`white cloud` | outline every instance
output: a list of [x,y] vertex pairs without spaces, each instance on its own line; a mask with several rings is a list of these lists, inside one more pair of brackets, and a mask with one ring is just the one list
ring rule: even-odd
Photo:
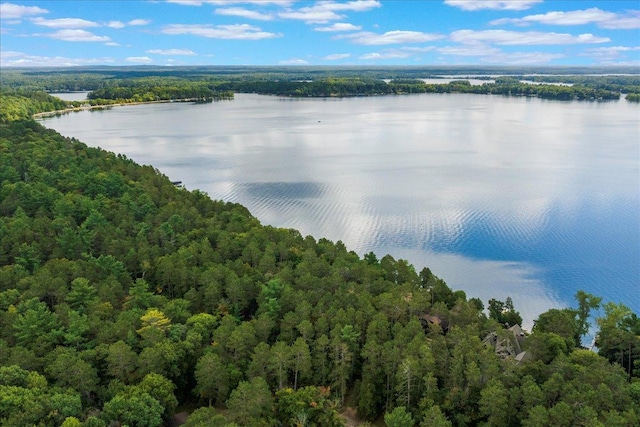
[[466,44],[483,43],[492,43],[500,45],[552,45],[575,44],[588,44],[610,42],[609,38],[595,36],[592,34],[581,34],[577,36],[564,33],[542,32],[520,32],[500,30],[487,30],[483,31],[467,30],[460,30],[452,32],[449,38],[453,41]]
[[325,60],[331,60],[329,61],[345,59],[350,57],[352,55],[348,53],[344,53],[346,54],[334,54],[328,55],[323,58]]
[[[633,52],[639,52],[636,56],[640,55],[640,46],[629,47],[627,46],[613,46],[609,47],[605,47],[586,49],[582,55],[583,56],[591,57],[595,59],[601,63],[608,63],[617,62],[627,54]],[[635,61],[640,61],[640,58],[636,58]]]
[[10,51],[0,51],[0,55],[3,59],[5,58],[9,59],[7,58],[21,57],[27,55],[25,54],[20,52]]
[[343,3],[339,3],[332,1],[319,1],[313,6],[301,8],[297,10],[289,10],[278,13],[278,16],[284,19],[302,20],[308,23],[317,24],[326,23],[330,21],[342,20],[345,16],[335,12],[361,12],[382,6],[378,0],[356,0]]
[[389,50],[382,52],[376,52],[365,54],[360,56],[359,59],[368,60],[374,60],[395,59],[399,59],[411,57],[410,53],[397,50]]
[[105,26],[116,29],[124,28],[126,26],[123,22],[119,21],[109,21]]
[[361,55],[358,59],[369,60],[401,59],[412,58],[417,58],[421,54],[427,52],[432,51],[436,48],[432,46],[416,47],[406,46],[396,49],[387,49],[377,52],[373,52]]
[[143,57],[127,57],[125,60],[125,61],[135,63],[150,63],[154,61],[150,58],[146,56],[141,56]]
[[497,55],[501,53],[501,50],[497,48],[485,45],[463,45],[459,46],[447,46],[436,49],[440,54],[450,55],[472,57],[478,57],[493,55]]
[[347,39],[356,44],[367,45],[384,45],[406,43],[418,43],[427,42],[443,38],[443,36],[437,34],[433,34],[411,31],[391,31],[383,34],[379,34],[368,32],[361,32],[353,34],[335,36],[334,39]]
[[150,20],[140,19],[134,19],[125,23],[121,21],[109,21],[105,26],[116,29],[120,29],[123,28],[128,25],[131,26],[143,26],[147,25],[151,22]]
[[433,46],[427,46],[425,47],[404,47],[400,48],[401,50],[409,52],[418,53],[422,53],[432,51],[436,48]]
[[614,61],[606,63],[605,62],[601,63],[604,65],[611,66],[615,66],[636,67],[640,67],[640,59],[636,60],[626,61]]
[[110,38],[106,36],[99,36],[85,30],[77,29],[63,29],[50,34],[46,34],[46,36],[52,38],[65,41],[78,42],[106,42],[110,41]]
[[353,31],[357,31],[361,29],[361,26],[357,26],[349,23],[334,23],[333,25],[322,27],[318,27],[314,28],[315,31],[324,32],[336,32]]
[[41,17],[31,18],[31,22],[36,25],[43,26],[50,28],[75,29],[97,27],[103,26],[116,29],[124,28],[126,25],[135,26],[141,26],[149,24],[150,20],[136,19],[130,21],[125,24],[124,22],[115,20],[103,24],[92,21],[76,18],[45,19]]
[[290,59],[288,60],[284,60],[279,62],[279,65],[308,65],[308,62],[302,59]]
[[246,24],[222,25],[215,26],[209,25],[201,25],[173,24],[164,27],[161,33],[173,35],[186,34],[199,36],[209,38],[247,40],[257,40],[279,37],[282,35],[263,31],[259,28]]
[[200,6],[204,4],[218,5],[245,4],[253,4],[262,6],[271,4],[285,7],[289,6],[297,0],[165,0],[169,3],[172,3],[190,6]]
[[613,29],[629,29],[640,28],[640,11],[631,11],[624,15],[604,11],[598,8],[589,8],[589,9],[569,11],[554,11],[543,14],[530,15],[522,18],[505,18],[492,21],[489,24],[496,25],[508,24],[525,25],[535,23],[550,25],[560,25],[565,26],[595,24],[602,28]]
[[587,51],[590,52],[606,52],[608,53],[613,52],[620,53],[618,52],[640,51],[640,46],[629,47],[627,46],[614,46],[610,47],[605,47],[588,49]]
[[563,54],[544,52],[514,52],[504,53],[485,57],[482,59],[487,63],[503,65],[542,65],[547,64],[556,59],[564,58]]
[[477,45],[448,46],[437,49],[437,52],[445,55],[472,58],[476,61],[490,64],[509,65],[542,65],[563,57],[565,55],[555,53],[543,52],[506,52],[494,47],[481,44]]
[[470,11],[475,11],[484,9],[503,10],[525,10],[530,8],[537,3],[540,3],[544,0],[445,0],[445,4],[465,10]]
[[0,66],[5,67],[37,67],[44,66],[48,67],[69,66],[75,66],[99,64],[106,64],[116,62],[111,58],[107,57],[95,58],[69,58],[58,56],[52,57],[29,55],[25,53],[12,51],[0,51]]
[[615,19],[597,24],[602,28],[609,29],[636,29],[640,28],[640,13],[639,9],[634,11],[630,11],[627,15],[618,15]]
[[26,16],[30,16],[44,14],[49,13],[49,11],[35,6],[26,6],[18,5],[10,3],[2,3],[0,6],[0,19],[6,20],[7,19],[20,19]]
[[[340,15],[330,10],[310,10],[313,8],[304,8],[297,11],[287,11],[278,13],[279,17],[284,19],[301,20],[311,24],[315,23],[319,24],[322,23],[326,23],[330,21],[340,20],[344,18],[344,15]],[[310,9],[308,10],[302,10],[304,9]]]
[[242,8],[235,7],[233,8],[224,8],[216,9],[215,13],[219,15],[233,16],[237,16],[249,19],[268,21],[273,19],[272,15],[267,14]]
[[74,18],[68,18],[54,19],[48,20],[41,17],[31,19],[31,22],[37,25],[51,28],[76,29],[80,28],[97,27],[101,25],[95,22],[82,19]]
[[197,55],[192,51],[188,49],[153,49],[151,50],[147,50],[146,52],[151,54],[164,55],[177,55],[188,56]]
[[143,26],[147,25],[151,22],[150,20],[142,19],[134,19],[127,22],[127,24],[131,26]]
[[203,1],[197,0],[167,0],[167,3],[173,3],[182,5],[193,6],[201,6],[203,3]]
[[120,46],[120,44],[115,42],[108,42],[103,44],[106,46],[112,46],[112,47],[116,46]]
[[320,10],[345,11],[353,11],[360,12],[369,10],[375,8],[381,7],[381,3],[376,0],[357,0],[353,1],[349,1],[345,3],[339,3],[332,1],[319,1],[313,8]]
[[[249,4],[262,6],[273,5],[284,7],[292,6],[297,0],[168,0],[166,2],[192,6],[199,6],[205,4],[218,5]],[[323,0],[317,2],[314,6],[303,8],[304,9],[331,10],[365,11],[377,7],[382,6],[378,0],[356,0],[340,3],[328,0]]]

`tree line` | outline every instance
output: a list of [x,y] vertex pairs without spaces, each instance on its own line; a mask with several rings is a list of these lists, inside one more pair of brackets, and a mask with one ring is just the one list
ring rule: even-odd
[[90,103],[106,100],[121,102],[144,102],[168,100],[195,100],[199,102],[211,102],[215,100],[233,99],[233,92],[228,90],[219,90],[206,82],[194,81],[164,77],[146,77],[135,79],[128,79],[109,84],[90,92],[87,97]]
[[423,93],[463,93],[534,97],[556,100],[618,100],[622,91],[628,91],[627,100],[633,101],[635,95],[640,92],[640,79],[636,78],[622,81],[615,84],[606,84],[597,79],[583,80],[571,85],[551,84],[534,84],[521,81],[513,77],[496,77],[495,82],[473,85],[467,80],[456,80],[446,83],[428,83],[420,79],[402,79],[386,80],[356,77],[347,78],[328,77],[311,80],[275,80],[262,78],[248,79],[220,80],[208,77],[206,82],[180,81],[173,82],[167,78],[143,78],[131,80],[125,80],[91,92],[87,97],[91,100],[114,100],[147,101],[167,99],[194,98],[211,100],[232,98],[233,93],[253,93],[271,95],[297,97],[339,97],[416,94]]
[[[86,69],[77,74],[73,70],[27,71],[3,71],[2,87],[4,91],[45,92],[86,90],[91,92],[86,103],[97,105],[189,99],[205,102],[222,99],[231,99],[236,92],[297,97],[337,97],[391,95],[423,93],[464,93],[535,97],[556,100],[617,100],[624,93],[628,101],[637,102],[640,92],[640,77],[636,75],[619,75],[515,74],[516,70],[497,78],[480,75],[473,78],[491,80],[479,85],[471,85],[462,72],[472,73],[474,69],[424,69],[412,67],[351,68],[310,67],[292,68],[280,67],[179,67],[175,69],[117,68],[111,69]],[[459,80],[437,84],[427,83],[422,79],[442,77],[436,71],[448,72],[460,76]],[[478,69],[474,71],[487,74],[490,70]],[[68,104],[72,107],[79,107],[79,102]],[[504,68],[493,71],[509,71]]]
[[[243,206],[210,199],[206,194],[177,187],[152,166],[140,166],[124,156],[89,147],[74,138],[66,138],[27,118],[3,113],[0,123],[0,382],[0,424],[11,426],[160,426],[178,411],[190,412],[186,426],[344,426],[343,409],[353,408],[362,422],[401,426],[535,426],[546,425],[635,426],[640,422],[640,318],[623,304],[603,303],[597,297],[579,291],[574,307],[541,312],[531,333],[515,334],[512,327],[522,319],[510,300],[484,302],[451,289],[426,267],[419,271],[405,260],[370,253],[360,256],[340,242],[300,235],[298,231],[261,225]],[[597,321],[598,353],[584,349],[581,340],[588,330],[594,308],[604,309]],[[518,345],[529,356],[518,360],[514,355]],[[500,347],[486,340],[490,335]]]
[[460,80],[438,84],[428,83],[420,79],[400,79],[387,82],[383,80],[356,78],[329,78],[310,81],[236,81],[219,84],[221,88],[236,92],[244,92],[282,96],[305,97],[334,97],[413,94],[424,93],[456,93],[493,94],[509,96],[525,96],[559,100],[614,100],[619,99],[621,93],[611,90],[580,85],[566,86],[546,84],[536,84],[524,83],[514,78],[508,77],[496,78],[495,83],[484,83],[480,85],[471,85],[468,80]]

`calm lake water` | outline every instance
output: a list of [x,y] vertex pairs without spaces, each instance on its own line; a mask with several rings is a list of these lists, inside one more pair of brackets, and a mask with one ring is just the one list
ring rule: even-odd
[[483,299],[512,297],[528,328],[536,316],[550,307],[573,305],[573,296],[579,288],[640,311],[640,106],[625,102],[564,102],[465,94],[444,94],[336,99],[292,99],[237,93],[235,100],[202,105],[170,104],[119,107],[109,110],[77,113],[44,119],[44,125],[89,144],[126,155],[139,163],[153,165],[173,180],[182,180],[187,188],[205,190],[212,198],[241,203],[265,224],[298,229],[304,235],[340,240],[361,255],[370,251],[410,260],[418,271],[427,265],[453,288]]

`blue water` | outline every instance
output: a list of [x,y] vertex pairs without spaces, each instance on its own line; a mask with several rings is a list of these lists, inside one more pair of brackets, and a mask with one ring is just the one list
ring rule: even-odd
[[[433,242],[424,242],[424,248],[442,252],[456,253],[475,259],[528,262],[539,268],[539,278],[542,282],[552,284],[556,294],[565,299],[578,288],[582,287],[597,295],[604,295],[611,299],[636,306],[639,297],[640,259],[640,217],[638,209],[640,197],[610,201],[614,211],[607,212],[601,204],[583,200],[570,217],[560,209],[549,211],[544,232],[530,237],[507,232],[490,217],[481,217],[467,224],[458,239],[450,242],[444,239]],[[615,287],[615,294],[610,292],[610,287]]]
[[476,95],[428,95],[343,99],[291,99],[239,94],[234,101],[202,105],[168,104],[122,107],[104,111],[86,112],[44,119],[45,125],[89,144],[124,154],[142,164],[152,164],[174,180],[182,180],[188,189],[202,189],[214,198],[243,203],[262,223],[299,229],[303,235],[340,240],[360,254],[371,251],[409,260],[419,270],[426,265],[453,288],[483,299],[512,297],[529,328],[538,314],[549,308],[572,305],[575,292],[581,289],[640,312],[640,106],[625,101],[602,103],[549,101]]

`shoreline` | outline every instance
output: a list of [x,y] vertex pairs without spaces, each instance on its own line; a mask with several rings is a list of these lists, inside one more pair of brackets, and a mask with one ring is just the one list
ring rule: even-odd
[[36,113],[31,116],[34,119],[50,117],[69,113],[103,109],[108,109],[112,107],[119,107],[133,105],[159,104],[163,103],[186,102],[197,102],[199,98],[186,98],[188,99],[170,100],[147,101],[135,102],[129,102],[99,105],[86,105],[78,107],[67,108],[62,110],[58,110]]

